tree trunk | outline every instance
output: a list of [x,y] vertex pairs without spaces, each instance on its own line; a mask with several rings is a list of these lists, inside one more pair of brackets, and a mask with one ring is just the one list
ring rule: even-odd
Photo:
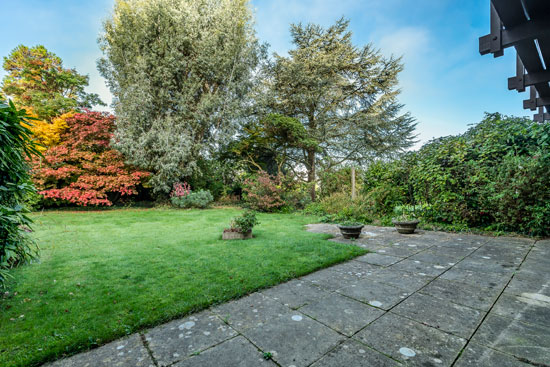
[[355,168],[353,165],[351,168],[351,196],[352,200],[355,200],[356,196],[356,192],[355,177]]
[[316,177],[316,154],[315,150],[308,150],[307,155],[307,164],[308,178],[308,182],[311,186],[310,189],[310,193],[312,201],[316,201],[316,189],[315,185]]
[[[307,167],[308,173],[308,183],[311,185],[310,190],[311,199],[313,202],[316,201],[316,186],[315,188],[316,180],[316,149],[309,148],[307,151]],[[309,106],[308,123],[308,132],[310,136],[315,137],[316,135],[316,131],[315,110],[314,106]]]

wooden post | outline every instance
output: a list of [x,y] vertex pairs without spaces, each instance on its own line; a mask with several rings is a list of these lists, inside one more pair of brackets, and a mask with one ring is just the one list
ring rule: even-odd
[[355,200],[356,196],[355,178],[355,168],[353,165],[351,168],[351,196],[352,200]]

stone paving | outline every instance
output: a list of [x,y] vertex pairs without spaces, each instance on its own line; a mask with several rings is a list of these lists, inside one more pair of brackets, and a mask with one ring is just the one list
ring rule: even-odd
[[122,366],[229,367],[282,366],[286,367],[389,366],[444,366],[509,367],[550,366],[550,240],[542,241],[504,237],[497,238],[482,236],[422,231],[412,235],[400,235],[390,228],[365,227],[361,239],[354,241],[344,240],[332,224],[309,225],[310,231],[334,234],[333,240],[366,248],[372,252],[348,262],[331,267],[245,297],[128,337],[82,354],[52,363],[50,367]]

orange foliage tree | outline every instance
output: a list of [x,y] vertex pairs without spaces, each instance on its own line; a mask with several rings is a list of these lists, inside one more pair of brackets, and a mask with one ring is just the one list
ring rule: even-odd
[[107,113],[86,111],[70,116],[64,120],[67,126],[60,137],[61,141],[59,145],[51,147],[44,153],[44,157],[41,162],[35,161],[33,177],[40,194],[46,199],[62,204],[71,204],[80,206],[97,205],[111,205],[121,197],[134,195],[138,193],[137,189],[149,177],[150,173],[125,164],[122,154],[110,147],[110,142],[114,128],[115,117]]

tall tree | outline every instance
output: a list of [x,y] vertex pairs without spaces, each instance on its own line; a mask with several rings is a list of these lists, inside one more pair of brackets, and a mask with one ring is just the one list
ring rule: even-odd
[[104,32],[100,39],[100,44],[105,56],[97,66],[108,81],[115,100],[114,105],[117,116],[116,145],[128,158],[130,162],[153,172],[152,184],[156,192],[169,192],[174,181],[193,173],[201,156],[207,156],[209,149],[234,133],[235,121],[246,102],[245,97],[252,83],[252,74],[262,50],[256,39],[252,23],[252,16],[247,0],[117,0],[111,18],[104,23]]
[[64,68],[62,60],[54,54],[41,45],[30,47],[20,45],[13,50],[8,57],[4,57],[3,68],[7,73],[2,82],[2,91],[4,95],[12,98],[17,105],[29,108],[39,119],[49,121],[54,117],[70,111],[76,108],[90,108],[94,105],[105,105],[96,94],[86,93],[84,89],[88,85],[89,77],[78,73],[75,69]]
[[[317,143],[309,144],[298,151],[295,160],[301,163],[308,173],[308,183],[316,182],[316,168],[321,165],[328,168],[350,161],[362,163],[376,155],[383,155],[398,152],[413,144],[415,123],[410,114],[400,114],[402,105],[398,103],[398,74],[403,68],[399,58],[385,58],[370,44],[360,47],[353,46],[351,38],[352,34],[348,29],[349,21],[340,18],[334,25],[327,28],[312,24],[305,25],[297,24],[291,25],[291,34],[294,47],[287,56],[274,55],[274,60],[266,65],[263,85],[259,89],[260,96],[268,110],[298,119],[305,127],[308,139]],[[312,185],[312,199],[315,199],[315,185]]]

